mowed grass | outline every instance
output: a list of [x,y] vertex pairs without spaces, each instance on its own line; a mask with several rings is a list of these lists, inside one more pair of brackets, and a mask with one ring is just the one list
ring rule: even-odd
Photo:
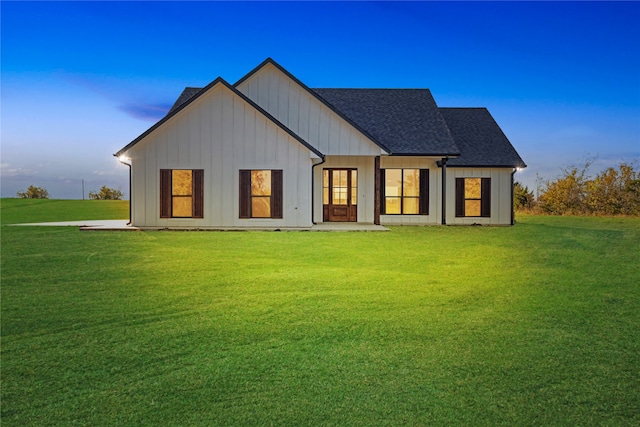
[[[639,425],[640,421],[640,219],[525,216],[513,227],[394,227],[387,233],[237,232],[91,232],[59,227],[2,227],[2,426],[55,425],[292,425],[387,426],[408,425]],[[38,216],[50,220],[81,219],[82,202],[60,202],[55,215],[42,204]],[[2,218],[32,218],[34,206],[14,206],[2,201]],[[103,204],[106,216],[127,218],[128,206]]]
[[113,219],[129,219],[129,201],[83,200],[60,200],[38,199],[10,199],[0,199],[0,216],[2,224],[32,223],[45,222],[70,221]]

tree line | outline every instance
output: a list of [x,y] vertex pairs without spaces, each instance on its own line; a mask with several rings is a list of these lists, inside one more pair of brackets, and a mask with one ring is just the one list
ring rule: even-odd
[[616,168],[610,167],[593,177],[589,175],[588,171],[594,160],[589,158],[582,166],[571,166],[563,169],[561,175],[556,179],[543,181],[537,199],[529,188],[517,182],[514,186],[514,208],[518,210],[555,215],[621,215],[640,216],[640,173],[635,169],[633,164],[622,163]]
[[[121,200],[124,195],[122,191],[108,187],[103,185],[98,192],[90,191],[88,194],[90,200]],[[31,185],[24,191],[17,191],[17,198],[32,199],[49,199],[49,192],[44,188]]]
[[[590,177],[588,171],[594,160],[589,158],[582,166],[572,166],[564,168],[561,175],[555,179],[543,181],[537,198],[529,188],[516,181],[514,185],[514,208],[519,211],[557,215],[623,215],[640,216],[640,172],[635,169],[633,164],[625,163],[619,164],[617,168],[610,167],[594,177]],[[122,191],[103,186],[98,192],[89,191],[89,200],[121,200],[124,196]],[[31,185],[27,190],[17,192],[18,198],[46,199],[50,197],[48,191],[44,188]]]

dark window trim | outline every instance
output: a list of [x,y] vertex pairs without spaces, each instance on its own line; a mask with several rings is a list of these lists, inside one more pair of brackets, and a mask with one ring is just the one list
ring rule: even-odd
[[[344,205],[350,207],[358,205],[357,201],[358,191],[358,168],[335,167],[337,168],[323,168],[323,181],[322,185],[323,195],[323,206],[328,206],[324,202],[324,190],[328,188],[328,203],[329,205],[333,204],[333,192],[330,190],[334,189],[332,171],[346,171],[347,173],[348,188],[347,195],[347,205]],[[328,187],[325,187],[324,182],[324,174],[329,173],[328,182]],[[356,185],[353,187],[353,172],[356,172]],[[355,195],[356,203],[352,203]]]
[[[239,171],[239,218],[244,219],[283,219],[283,171],[279,169],[243,169]],[[252,198],[257,196],[252,196],[251,183],[251,171],[271,171],[271,186],[270,205],[271,217],[253,217],[251,212],[252,206]],[[268,196],[259,196],[263,198]]]
[[[386,168],[384,169],[380,169],[380,215],[392,215],[396,216],[400,215],[409,216],[424,215],[429,215],[429,169],[411,168]],[[400,211],[401,212],[396,214],[386,213],[386,207],[385,182],[386,170],[401,170],[402,178],[404,178],[404,170],[419,170],[419,196],[401,196],[397,197],[401,200]],[[408,214],[402,213],[403,207],[403,201],[405,197],[419,199],[419,212],[415,214]],[[404,189],[401,186],[401,195]],[[402,179],[402,186],[404,183],[404,179]]]
[[[456,178],[456,207],[455,216],[465,218],[486,218],[491,217],[491,178],[469,177],[465,177],[463,178]],[[479,200],[477,199],[469,199],[465,198],[465,179],[477,179],[481,179],[481,194],[480,196],[481,212],[480,216],[467,216],[465,212],[465,200]]]
[[[185,219],[199,219],[204,218],[204,169],[187,169],[177,168],[175,169],[160,169],[160,218]],[[190,170],[192,173],[192,216],[188,217],[175,217],[172,212],[173,200],[174,197],[180,197],[172,195],[172,170]]]

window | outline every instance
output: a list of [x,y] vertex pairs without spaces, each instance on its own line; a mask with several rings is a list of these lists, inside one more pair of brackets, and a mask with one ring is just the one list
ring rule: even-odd
[[240,203],[239,214],[240,218],[282,218],[282,170],[240,170]]
[[203,170],[173,169],[175,170],[163,169],[160,172],[160,218],[203,218]]
[[385,169],[381,171],[381,213],[389,215],[428,215],[428,203],[429,171],[426,169]]
[[[331,204],[336,205],[348,205],[348,199],[351,205],[357,205],[357,169],[323,169],[323,205]],[[329,195],[331,191],[331,202]]]
[[456,178],[456,217],[490,217],[490,204],[491,178]]

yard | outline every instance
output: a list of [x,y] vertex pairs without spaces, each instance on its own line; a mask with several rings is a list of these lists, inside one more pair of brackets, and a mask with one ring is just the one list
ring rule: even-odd
[[7,223],[64,220],[127,218],[127,202],[3,200],[2,205],[1,398],[2,426],[85,425],[292,425],[392,425],[640,425],[640,219],[523,216],[515,227],[394,227],[387,233],[241,232],[83,232],[71,227],[12,227]]

